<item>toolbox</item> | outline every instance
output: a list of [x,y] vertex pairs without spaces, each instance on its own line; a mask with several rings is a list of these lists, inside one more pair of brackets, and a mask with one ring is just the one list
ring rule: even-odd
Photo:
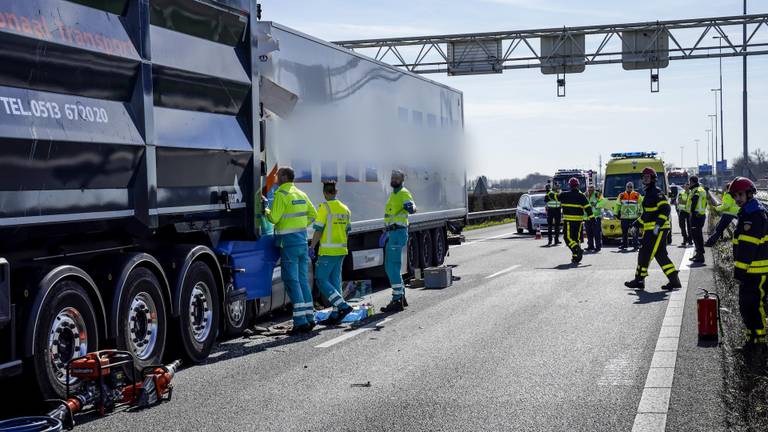
[[441,266],[439,267],[433,267],[424,269],[423,275],[425,288],[439,289],[448,287],[452,285],[452,267]]

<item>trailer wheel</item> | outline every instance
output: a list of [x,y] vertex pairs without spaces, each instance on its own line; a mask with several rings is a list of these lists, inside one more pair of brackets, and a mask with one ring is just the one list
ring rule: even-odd
[[218,334],[220,306],[216,283],[213,275],[209,267],[201,261],[196,261],[188,269],[182,289],[179,329],[183,349],[181,353],[194,362],[201,362],[210,354]]
[[524,230],[519,224],[519,218],[516,218],[516,229],[518,234],[523,234]]
[[442,265],[444,263],[447,252],[447,242],[446,237],[444,232],[442,228],[437,228],[433,230],[434,246],[433,261],[433,265],[438,266]]
[[[248,326],[250,309],[246,299],[239,300],[231,303],[225,299],[224,312],[225,316],[226,332],[227,336],[233,337],[240,336]],[[234,285],[230,283],[227,286],[227,294],[234,290]]]
[[116,342],[117,348],[134,354],[134,365],[138,376],[145,367],[161,363],[165,346],[167,327],[167,318],[165,305],[160,282],[151,270],[141,267],[136,267],[128,276],[124,287],[124,291],[118,311],[118,328]]
[[[66,365],[71,360],[98,349],[98,330],[96,322],[96,311],[85,290],[79,283],[71,280],[57,282],[42,305],[40,315],[37,320],[37,329],[34,340],[35,352],[33,360],[34,372],[42,397],[46,399],[61,399],[66,397]],[[70,384],[76,383],[74,379],[70,378]]]
[[420,232],[420,237],[421,241],[420,246],[420,265],[422,269],[427,268],[432,266],[433,258],[433,253],[434,247],[431,232],[430,230],[425,230]]
[[415,269],[419,267],[419,246],[416,233],[411,233],[408,238],[407,247],[407,267],[408,273],[412,275],[415,273]]

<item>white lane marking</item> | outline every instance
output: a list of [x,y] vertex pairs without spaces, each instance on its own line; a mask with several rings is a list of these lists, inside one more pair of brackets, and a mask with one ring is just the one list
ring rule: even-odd
[[510,233],[505,233],[503,234],[485,238],[480,239],[464,243],[460,245],[452,246],[451,249],[454,249],[460,247],[465,246],[490,240],[507,236],[516,234],[516,232],[508,232]]
[[492,274],[485,277],[485,279],[489,279],[498,276],[509,272],[519,267],[520,267],[519,263],[518,265],[514,265],[510,267],[497,272]]
[[382,320],[372,324],[367,325],[355,330],[347,332],[340,336],[325,342],[314,347],[317,348],[327,348],[337,344],[354,337],[365,332],[375,329],[377,327],[379,327],[385,323],[390,321],[394,318],[386,318]]
[[637,411],[632,430],[634,432],[661,432],[665,431],[671,393],[674,377],[675,367],[685,301],[690,275],[689,259],[695,251],[693,248],[687,248],[683,256],[679,269],[682,288],[670,294],[666,310],[650,367]]

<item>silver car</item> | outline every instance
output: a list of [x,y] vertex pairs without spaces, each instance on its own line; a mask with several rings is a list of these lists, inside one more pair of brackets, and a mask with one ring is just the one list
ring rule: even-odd
[[537,227],[543,232],[548,230],[546,210],[546,201],[545,194],[540,194],[524,194],[519,199],[516,211],[516,226],[518,234],[522,234],[525,228],[531,234],[535,233]]

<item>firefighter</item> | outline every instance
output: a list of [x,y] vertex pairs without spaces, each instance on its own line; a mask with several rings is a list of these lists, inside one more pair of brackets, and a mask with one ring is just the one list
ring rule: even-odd
[[690,191],[688,208],[690,209],[690,229],[689,234],[695,245],[695,254],[690,260],[695,263],[702,263],[705,261],[704,256],[704,251],[703,228],[705,223],[707,206],[707,194],[705,190],[700,184],[697,176],[690,176]]
[[345,300],[342,293],[342,264],[348,252],[347,242],[348,234],[351,228],[351,213],[348,207],[337,199],[336,181],[328,181],[323,183],[323,194],[326,201],[318,205],[317,216],[314,223],[314,233],[310,249],[311,256],[319,244],[318,256],[315,269],[315,277],[319,290],[333,307],[333,311],[324,324],[339,324],[353,309]]
[[678,194],[676,208],[678,212],[678,221],[683,239],[681,246],[685,247],[692,244],[692,240],[689,234],[690,230],[690,209],[688,206],[690,203],[690,199],[689,184],[686,182],[683,186],[683,190]]
[[721,204],[714,209],[720,214],[720,218],[716,226],[715,230],[708,238],[704,245],[706,247],[712,247],[722,236],[725,230],[737,216],[739,208],[734,199],[728,191],[730,187],[730,183],[728,183],[724,192]]
[[604,208],[605,202],[602,195],[599,191],[596,191],[594,185],[589,185],[587,197],[592,208],[594,217],[586,222],[586,226],[588,241],[587,251],[591,251],[600,252],[602,245],[602,229],[601,225],[602,221],[602,209]]
[[585,214],[589,220],[594,219],[594,215],[588,199],[579,189],[580,183],[578,179],[574,177],[568,180],[570,191],[560,193],[558,196],[562,208],[564,224],[564,237],[566,244],[572,253],[572,264],[578,264],[583,259],[583,251],[579,243],[579,237],[582,230],[582,225]]
[[561,243],[559,239],[561,219],[562,212],[561,211],[561,205],[558,199],[559,188],[559,184],[555,183],[553,192],[549,184],[546,185],[546,196],[545,194],[546,204],[547,221],[548,231],[548,245],[553,245],[553,231],[554,233],[554,244],[556,245]]
[[766,278],[768,274],[768,242],[765,237],[768,230],[768,221],[765,208],[755,199],[756,188],[752,181],[743,177],[737,177],[730,184],[729,191],[739,207],[737,226],[733,236],[734,278],[740,283],[739,296],[739,307],[745,327],[746,342],[742,349],[745,355],[753,356],[757,354],[763,360],[766,353],[766,314],[764,306]]
[[619,249],[624,250],[628,248],[628,236],[631,230],[632,240],[632,245],[634,251],[638,248],[638,235],[636,229],[632,229],[632,225],[640,215],[639,212],[639,204],[641,197],[639,193],[634,190],[634,184],[631,182],[627,182],[625,191],[619,194],[618,198],[614,206],[614,212],[621,221],[622,237],[622,242]]
[[671,228],[669,219],[671,207],[661,190],[656,186],[657,174],[654,169],[647,167],[642,172],[642,176],[645,192],[642,202],[642,216],[634,223],[636,230],[642,226],[644,231],[638,256],[638,262],[634,279],[626,282],[624,286],[642,291],[645,287],[644,280],[647,276],[650,263],[654,258],[670,281],[661,288],[669,290],[682,287],[678,276],[678,272],[668,255],[667,248],[667,237]]
[[385,247],[385,268],[392,290],[392,298],[389,304],[381,309],[382,312],[395,312],[402,311],[407,304],[401,271],[402,261],[402,250],[408,243],[408,216],[417,211],[412,195],[403,185],[405,176],[403,172],[398,170],[392,170],[390,185],[393,189],[386,204],[385,211],[385,230],[380,239],[380,245]]
[[316,211],[308,196],[294,185],[295,172],[291,167],[281,167],[277,173],[277,181],[278,187],[274,194],[274,200],[270,208],[266,208],[267,200],[262,197],[265,209],[265,215],[269,221],[275,225],[274,230],[276,241],[281,251],[281,276],[293,306],[293,327],[290,334],[305,333],[311,331],[315,325],[312,293],[308,276],[309,256],[308,247],[307,228],[316,217]]

